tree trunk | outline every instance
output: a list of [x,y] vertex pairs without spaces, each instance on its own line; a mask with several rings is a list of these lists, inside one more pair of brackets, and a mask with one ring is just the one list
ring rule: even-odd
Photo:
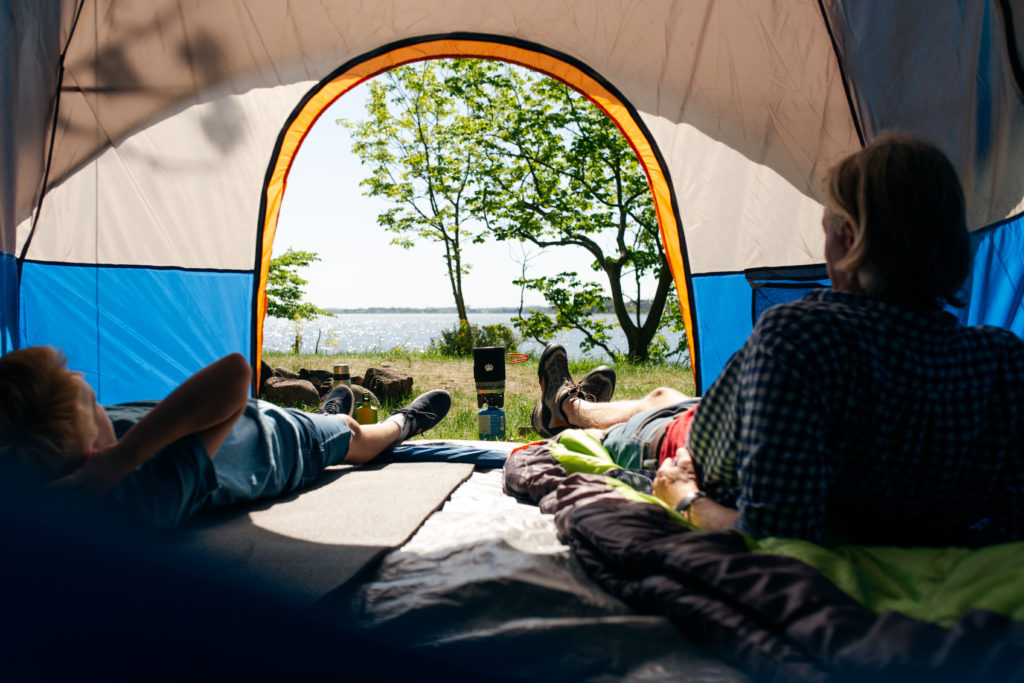
[[458,315],[460,321],[468,321],[468,317],[464,300],[461,276],[461,260],[457,258],[455,266],[455,276],[453,280],[453,294],[455,301]]
[[[659,271],[659,276],[657,288],[649,310],[642,326],[636,327],[625,312],[625,307],[621,306],[624,315],[619,316],[620,324],[626,337],[628,347],[627,354],[629,359],[634,362],[643,362],[649,359],[649,347],[659,328],[664,309],[673,281],[670,270],[667,263],[663,263]],[[622,323],[625,317],[626,323]]]

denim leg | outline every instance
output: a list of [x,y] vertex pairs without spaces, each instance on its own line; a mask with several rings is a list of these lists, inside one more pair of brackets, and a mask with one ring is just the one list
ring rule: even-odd
[[305,437],[310,442],[302,447],[318,450],[322,453],[322,468],[343,463],[348,452],[352,436],[351,429],[341,416],[310,413],[295,410],[295,417],[305,428]]
[[289,492],[306,486],[327,467],[343,463],[347,454],[352,435],[351,429],[340,416],[308,413],[295,409],[287,409],[288,416],[293,423],[298,437],[298,448],[287,456],[299,460],[294,465],[297,475],[289,487]]
[[647,462],[648,468],[657,468],[660,442],[669,424],[693,406],[700,402],[700,398],[691,398],[674,405],[639,413],[624,422],[610,428],[603,441],[603,445],[617,465],[627,469],[642,469]]
[[351,438],[351,430],[341,417],[305,413],[299,410],[281,407],[251,398],[244,415],[239,419],[213,461],[217,474],[218,487],[210,502],[215,505],[271,498],[294,492],[308,485],[328,466],[343,463]]

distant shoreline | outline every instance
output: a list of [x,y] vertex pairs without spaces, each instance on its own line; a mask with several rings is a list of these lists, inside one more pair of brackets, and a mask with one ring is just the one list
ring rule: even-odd
[[[455,314],[458,310],[454,307],[417,308],[409,307],[376,307],[354,308],[324,308],[328,313],[335,314],[409,314],[413,313],[422,314]],[[490,314],[503,313],[516,314],[520,311],[518,307],[495,307],[491,308],[473,308],[467,309],[468,315],[486,313]],[[552,310],[547,307],[531,307],[532,309],[548,312]]]
[[[449,307],[433,307],[427,308],[405,307],[375,307],[353,308],[327,308],[321,309],[331,314],[456,314],[457,310],[454,306]],[[489,307],[487,308],[467,308],[467,314],[519,314],[519,307]],[[556,311],[550,306],[526,306],[523,313],[528,313],[534,311],[547,314],[551,314]],[[650,308],[648,302],[644,301],[642,311],[646,311]],[[608,310],[598,315],[614,315],[614,311]],[[628,310],[632,316],[635,308],[629,305]]]

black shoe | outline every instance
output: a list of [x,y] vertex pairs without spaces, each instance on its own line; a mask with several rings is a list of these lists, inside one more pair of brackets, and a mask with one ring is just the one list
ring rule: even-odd
[[607,366],[600,366],[587,373],[579,383],[579,387],[586,400],[596,402],[609,402],[614,392],[616,380],[615,370]]
[[532,426],[541,436],[549,438],[566,429],[569,425],[554,425],[555,420],[566,422],[561,410],[561,404],[575,390],[578,394],[578,389],[573,382],[569,371],[566,351],[560,344],[550,343],[544,349],[539,360],[538,373],[542,395],[531,415]]
[[394,411],[391,415],[404,414],[405,420],[395,443],[407,440],[428,430],[437,425],[447,414],[451,406],[452,400],[450,394],[443,390],[432,390],[421,395],[415,399],[407,406]]
[[334,414],[347,415],[351,416],[354,406],[354,396],[352,390],[346,385],[341,384],[333,388],[330,393],[326,396],[319,409],[313,412],[320,414]]

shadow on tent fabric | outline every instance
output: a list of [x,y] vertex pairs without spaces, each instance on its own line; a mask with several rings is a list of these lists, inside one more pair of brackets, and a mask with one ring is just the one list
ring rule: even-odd
[[73,510],[20,493],[6,483],[0,484],[0,546],[5,550],[0,569],[0,600],[4,606],[5,633],[0,641],[0,675],[6,680],[65,680],[102,675],[107,680],[128,679],[162,680],[187,674],[225,672],[246,680],[287,680],[298,674],[320,673],[359,679],[390,679],[423,675],[424,671],[458,678],[485,673],[454,662],[441,662],[403,648],[400,641],[382,644],[359,634],[320,611],[298,607],[271,585],[250,580],[195,554],[173,552],[157,543],[159,537],[143,535],[114,524],[82,505]]

